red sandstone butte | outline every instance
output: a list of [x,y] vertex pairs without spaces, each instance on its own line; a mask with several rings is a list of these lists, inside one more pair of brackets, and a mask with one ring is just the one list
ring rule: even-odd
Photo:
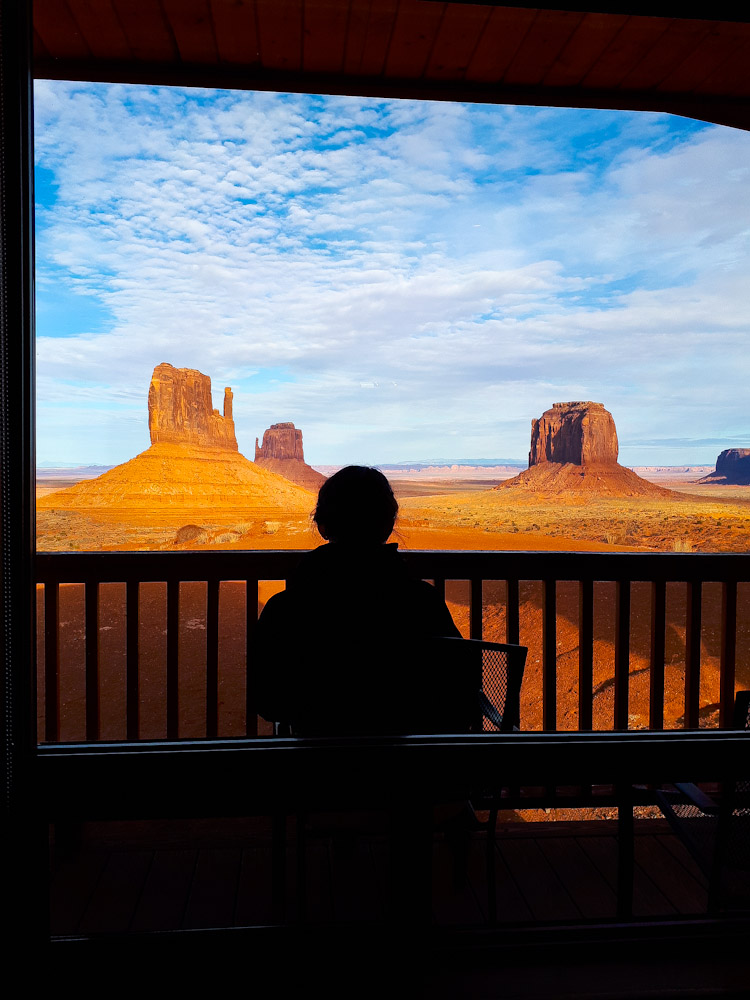
[[601,403],[575,401],[566,403],[556,403],[539,418],[532,420],[531,445],[529,456],[529,467],[547,462],[581,465],[594,464],[616,464],[618,456],[618,441],[613,417]]
[[255,454],[255,461],[259,466],[281,475],[291,481],[308,489],[317,491],[326,478],[304,462],[302,431],[289,422],[274,423],[264,432],[261,446],[256,437]]
[[582,493],[606,496],[669,496],[670,492],[641,478],[631,470],[618,464],[618,440],[613,417],[600,402],[573,401],[555,404],[538,419],[532,419],[529,468],[517,476],[499,484],[495,490],[523,490],[530,494],[544,494],[560,496]]
[[196,370],[176,368],[167,363],[161,363],[154,369],[148,393],[148,418],[151,443],[171,443],[238,451],[232,412],[232,388],[225,388],[223,415],[212,407],[211,378]]

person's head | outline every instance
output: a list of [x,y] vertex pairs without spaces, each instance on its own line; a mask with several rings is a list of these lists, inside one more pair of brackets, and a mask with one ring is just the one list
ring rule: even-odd
[[398,511],[398,505],[389,482],[383,474],[374,468],[358,466],[347,466],[331,476],[320,488],[313,519],[322,537],[328,541],[349,544],[381,544],[386,542],[393,529]]

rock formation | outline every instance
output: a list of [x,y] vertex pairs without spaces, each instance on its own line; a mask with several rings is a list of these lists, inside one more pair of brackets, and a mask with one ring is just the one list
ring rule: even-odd
[[269,518],[284,523],[301,518],[306,522],[316,500],[313,493],[279,474],[257,466],[238,451],[232,414],[232,393],[228,387],[225,391],[223,416],[212,408],[210,378],[197,371],[160,364],[154,371],[148,394],[148,416],[152,445],[132,459],[95,478],[41,497],[37,507],[50,510],[86,512],[101,522],[171,528],[209,523],[235,524]]
[[594,464],[616,464],[618,456],[618,441],[613,417],[601,403],[576,401],[565,403],[556,403],[539,418],[532,420],[531,445],[529,456],[529,467],[547,462],[581,465]]
[[670,492],[643,479],[631,470],[618,464],[618,440],[613,418],[600,402],[573,401],[555,404],[538,419],[532,419],[529,468],[517,476],[500,483],[495,490],[520,489],[530,493],[563,496],[582,493],[606,496],[671,496]]
[[715,471],[709,475],[697,481],[707,484],[750,485],[750,448],[734,448],[722,451],[717,458]]
[[233,395],[230,387],[225,388],[223,415],[213,408],[210,377],[195,370],[174,368],[171,364],[163,363],[154,368],[148,395],[148,415],[151,444],[166,443],[181,444],[238,451],[232,412]]
[[259,445],[257,437],[255,447],[255,461],[259,466],[279,474],[293,482],[312,490],[318,489],[327,478],[305,463],[303,450],[302,431],[289,422],[274,424],[264,432],[262,445]]

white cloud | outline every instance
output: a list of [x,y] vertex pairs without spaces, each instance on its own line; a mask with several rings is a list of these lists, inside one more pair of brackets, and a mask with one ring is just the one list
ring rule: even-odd
[[[270,422],[290,418],[303,428],[308,456],[316,462],[397,460],[439,455],[448,434],[465,444],[466,454],[526,454],[530,418],[564,398],[595,398],[613,410],[621,441],[652,438],[656,425],[670,438],[704,439],[750,432],[746,403],[747,258],[750,211],[746,197],[750,136],[661,116],[190,91],[41,82],[35,86],[37,163],[54,179],[55,197],[42,191],[38,220],[39,294],[54,305],[56,291],[73,288],[105,309],[105,320],[77,328],[68,312],[64,337],[46,308],[39,339],[40,458],[54,459],[53,450],[90,447],[62,442],[78,426],[70,416],[59,421],[56,407],[100,401],[100,443],[89,426],[92,460],[124,460],[142,445],[146,391],[152,367],[163,361],[205,371],[217,385],[234,384],[237,427],[250,440]],[[121,400],[140,401],[143,424],[113,433]]]

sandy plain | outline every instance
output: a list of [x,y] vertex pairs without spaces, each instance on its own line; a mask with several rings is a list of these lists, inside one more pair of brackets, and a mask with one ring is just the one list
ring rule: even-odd
[[[557,493],[528,495],[520,491],[492,489],[502,480],[477,479],[474,469],[467,472],[423,480],[413,475],[390,479],[401,506],[397,531],[401,547],[472,550],[499,549],[695,551],[742,552],[750,550],[750,488],[695,484],[698,472],[653,474],[649,480],[672,491],[660,497],[623,497]],[[111,550],[124,549],[171,550],[190,548],[308,548],[320,542],[309,517],[316,498],[310,493],[306,507],[297,501],[288,509],[275,505],[246,502],[236,493],[223,505],[219,494],[155,506],[144,503],[115,511],[105,505],[82,508],[54,504],[53,495],[62,483],[39,477],[36,498],[45,502],[37,511],[37,547],[39,551]],[[198,530],[177,534],[191,524]]]

